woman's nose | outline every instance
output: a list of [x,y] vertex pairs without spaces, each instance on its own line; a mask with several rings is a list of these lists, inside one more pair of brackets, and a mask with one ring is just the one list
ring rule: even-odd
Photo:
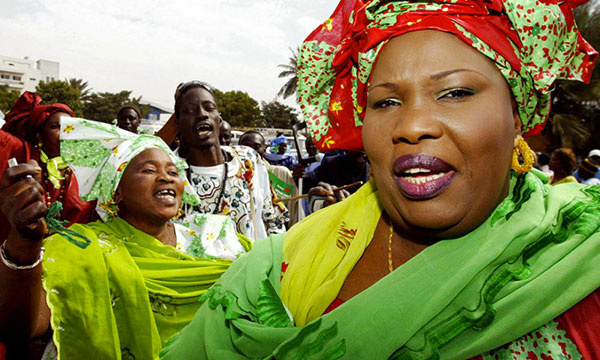
[[431,109],[432,107],[425,104],[411,105],[406,104],[402,112],[398,114],[393,132],[393,139],[394,143],[418,144],[420,142],[429,139],[436,139],[441,137],[443,133],[443,125],[437,117],[437,114]]

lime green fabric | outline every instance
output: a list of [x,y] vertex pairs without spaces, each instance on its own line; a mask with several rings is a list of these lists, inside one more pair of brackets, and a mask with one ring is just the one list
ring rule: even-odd
[[[372,233],[374,224],[370,219],[372,209],[377,207],[377,190],[369,183],[347,200],[318,212],[306,219],[304,231],[290,231],[285,237],[285,248],[291,249],[292,243],[301,242],[294,249],[301,254],[284,255],[283,235],[256,242],[253,250],[236,261],[217,284],[203,296],[204,303],[190,324],[170,340],[161,353],[163,359],[242,359],[246,358],[283,359],[462,359],[471,357],[502,345],[542,325],[562,313],[600,286],[600,188],[569,184],[553,187],[549,186],[545,177],[536,172],[512,178],[509,195],[482,225],[463,237],[441,241],[429,247],[393,272],[331,312],[313,320],[304,326],[295,326],[272,303],[278,294],[290,292],[285,298],[302,297],[310,301],[319,290],[327,303],[336,296],[321,290],[323,286],[339,287],[345,276],[338,276],[338,265],[358,247],[366,247],[368,242],[350,242],[344,250],[326,260],[323,254],[336,247],[338,237],[322,230],[321,223],[326,222],[330,228],[356,229],[360,232]],[[304,279],[295,279],[296,286],[281,290],[282,260],[286,256],[291,260],[284,274],[304,275]],[[330,274],[315,282],[313,277],[329,272]],[[294,317],[306,311],[290,310]],[[302,271],[293,270],[297,265]]]
[[155,359],[166,340],[191,321],[200,304],[198,299],[229,267],[232,261],[202,259],[187,255],[136,229],[120,218],[111,218],[105,223],[99,221],[85,225],[74,224],[70,229],[86,236],[93,241],[84,249],[74,245],[60,235],[54,235],[46,239],[44,245],[46,249],[43,262],[43,285],[47,295],[47,302],[51,310],[51,326],[54,332],[53,339],[60,359],[79,359],[85,354],[85,359]]
[[[297,224],[287,233],[283,254],[283,261],[286,265],[286,270],[281,282],[281,298],[293,314],[296,326],[303,326],[321,316],[338,294],[346,278],[370,243],[383,209],[373,185],[370,181],[362,187],[352,201],[362,205],[355,208],[343,206],[338,206],[327,210],[327,214],[312,215],[312,221],[304,221]],[[321,234],[321,236],[305,236],[308,234]]]
[[61,156],[59,156],[49,159],[46,153],[40,148],[40,161],[45,164],[48,172],[48,178],[53,185],[56,190],[61,188],[60,181],[65,179],[61,174],[61,170],[67,168],[68,166],[64,161]]

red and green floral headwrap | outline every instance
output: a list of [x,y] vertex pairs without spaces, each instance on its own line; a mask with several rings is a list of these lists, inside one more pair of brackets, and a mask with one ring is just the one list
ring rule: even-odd
[[543,129],[550,110],[550,94],[554,80],[563,79],[589,81],[594,63],[598,54],[581,36],[574,21],[572,8],[586,1],[548,0],[454,0],[426,1],[342,0],[331,17],[309,35],[300,48],[298,67],[298,102],[317,145],[323,151],[335,149],[362,150],[361,128],[364,117],[370,75],[379,53],[389,39],[410,31],[432,29],[451,33],[492,60],[508,82],[517,105],[525,136],[535,135]]

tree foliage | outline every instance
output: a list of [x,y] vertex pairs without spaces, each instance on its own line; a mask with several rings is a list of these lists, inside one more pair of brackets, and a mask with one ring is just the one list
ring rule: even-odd
[[264,121],[266,127],[277,128],[284,128],[291,129],[294,124],[298,121],[296,110],[291,107],[281,103],[275,100],[267,103],[263,101],[261,104]]
[[47,82],[42,81],[36,86],[36,91],[43,100],[43,104],[60,103],[66,104],[72,109],[76,116],[83,116],[83,104],[80,99],[81,95],[80,89],[72,86],[69,82],[60,80],[54,80]]
[[124,90],[117,93],[104,92],[94,93],[89,95],[88,99],[84,105],[84,117],[88,119],[108,123],[112,123],[117,116],[117,113],[122,106],[128,103],[132,103],[137,105],[142,113],[142,118],[149,110],[147,106],[140,106],[141,97],[135,98],[131,97],[131,91]]
[[0,110],[6,114],[13,106],[17,100],[20,95],[18,91],[13,90],[9,90],[9,85],[0,85]]
[[215,90],[215,95],[222,118],[227,121],[233,126],[260,127],[264,126],[264,120],[258,102],[245,92],[239,91],[231,91],[223,92],[219,90]]
[[284,99],[296,94],[297,88],[297,80],[298,64],[297,66],[299,48],[295,51],[290,48],[292,55],[289,59],[289,64],[281,64],[277,66],[284,69],[278,76],[280,78],[289,78],[279,91],[277,96],[282,96]]
[[85,102],[89,99],[89,97],[91,94],[91,88],[88,87],[88,82],[81,79],[73,78],[72,78],[64,80],[66,81],[74,88],[79,89],[80,93],[80,101]]

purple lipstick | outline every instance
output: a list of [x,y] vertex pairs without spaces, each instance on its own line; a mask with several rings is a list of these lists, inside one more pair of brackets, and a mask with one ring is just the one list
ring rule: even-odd
[[425,200],[434,197],[443,191],[451,182],[456,172],[454,168],[442,160],[436,157],[425,155],[404,155],[395,160],[393,169],[397,185],[404,196],[412,200]]

